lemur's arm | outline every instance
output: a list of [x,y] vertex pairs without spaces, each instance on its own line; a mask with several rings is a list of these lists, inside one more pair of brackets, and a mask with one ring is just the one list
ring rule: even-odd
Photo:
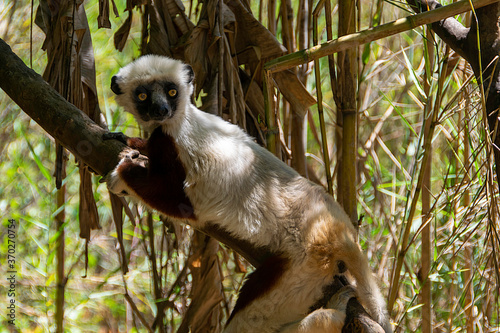
[[[135,196],[152,208],[174,218],[187,219],[196,219],[193,207],[189,199],[184,192],[184,184],[185,174],[181,164],[177,159],[175,149],[167,149],[172,145],[171,138],[163,134],[160,128],[153,132],[148,140],[140,138],[130,138],[121,133],[106,133],[104,139],[115,139],[126,143],[131,149],[125,149],[121,155],[121,160],[115,169],[107,177],[108,188],[114,193],[118,194]],[[162,150],[166,148],[166,152],[170,151],[170,155]]]

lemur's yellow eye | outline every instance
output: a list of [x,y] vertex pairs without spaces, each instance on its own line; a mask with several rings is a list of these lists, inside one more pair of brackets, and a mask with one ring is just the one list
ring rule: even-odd
[[142,93],[138,94],[138,99],[141,101],[145,101],[147,99],[148,95],[145,93]]
[[177,95],[177,91],[176,89],[172,89],[168,91],[169,96],[174,97]]

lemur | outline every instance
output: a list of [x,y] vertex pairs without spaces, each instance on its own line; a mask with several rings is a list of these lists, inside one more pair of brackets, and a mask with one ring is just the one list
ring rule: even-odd
[[[116,102],[134,116],[140,125],[151,132],[149,140],[122,137],[131,148],[124,151],[120,162],[107,177],[107,185],[111,192],[134,197],[149,207],[165,215],[186,221],[199,230],[210,225],[218,227],[236,238],[267,249],[274,254],[251,273],[240,291],[239,297],[225,328],[225,332],[318,332],[320,327],[326,332],[341,332],[345,314],[338,311],[315,308],[333,279],[344,267],[355,281],[357,297],[372,317],[388,332],[392,331],[384,300],[371,272],[367,260],[355,240],[355,230],[348,217],[338,203],[320,186],[310,182],[258,144],[241,129],[217,116],[199,110],[192,102],[194,73],[190,66],[180,61],[161,56],[146,55],[123,67],[112,79],[111,88],[116,95]],[[318,324],[318,318],[327,318]],[[147,156],[145,160],[139,152]]]

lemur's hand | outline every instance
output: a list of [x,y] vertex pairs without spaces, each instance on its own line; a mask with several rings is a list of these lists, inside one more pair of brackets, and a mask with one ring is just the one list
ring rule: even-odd
[[343,287],[335,294],[333,296],[327,304],[327,308],[334,309],[336,309],[340,311],[345,313],[345,309],[346,309],[348,301],[352,298],[357,296],[356,291],[351,285],[348,285]]
[[108,189],[113,193],[119,196],[123,196],[131,194],[129,188],[125,182],[120,175],[120,171],[130,167],[134,167],[147,168],[148,159],[145,155],[141,155],[139,151],[128,148],[125,148],[120,154],[120,161],[113,171],[107,174],[104,178],[104,180],[107,184]]
[[103,140],[116,140],[121,142],[126,145],[127,145],[127,143],[128,137],[124,134],[121,132],[106,132],[108,133],[104,133],[102,137]]

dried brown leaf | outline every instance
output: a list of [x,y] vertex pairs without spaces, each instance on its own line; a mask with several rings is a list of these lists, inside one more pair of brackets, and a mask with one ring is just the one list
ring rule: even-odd
[[132,15],[133,17],[132,11],[129,11],[128,17],[127,18],[120,28],[115,32],[114,37],[114,44],[115,48],[119,51],[123,51],[124,47],[129,35],[132,22]]
[[[279,42],[273,34],[267,29],[242,5],[240,1],[236,0],[229,0],[227,5],[231,10],[234,13],[237,26],[236,49],[238,55],[242,51],[247,50],[249,47],[258,46],[261,51],[261,57],[268,59],[274,58],[284,54],[286,50]],[[255,59],[257,62],[259,59]]]
[[111,28],[111,23],[109,19],[109,0],[99,0],[99,12],[97,20],[98,22],[98,28]]
[[274,77],[276,84],[280,90],[280,91],[291,105],[293,110],[298,113],[301,117],[304,117],[307,110],[312,105],[316,104],[316,100],[308,91],[297,77],[297,75],[289,70],[274,73]]
[[124,202],[123,198],[119,197],[109,191],[109,195],[111,204],[113,219],[117,233],[117,237],[120,248],[120,253],[122,269],[123,274],[126,274],[128,271],[128,264],[123,239],[123,208],[128,207]]
[[185,45],[184,54],[185,61],[191,65],[195,74],[196,82],[196,89],[195,94],[198,95],[203,87],[208,74],[208,68],[209,66],[207,62],[206,52],[208,36],[208,20],[201,20],[198,24],[192,31]]
[[93,196],[92,179],[91,180],[92,175],[89,171],[87,166],[81,165],[79,169],[80,175],[80,203],[79,212],[80,234],[80,238],[90,239],[90,230],[100,228],[99,224],[99,220],[96,203]]
[[198,332],[216,332],[220,331],[220,318],[221,310],[220,303],[223,298],[223,294],[221,282],[222,277],[217,254],[219,247],[219,243],[214,239],[199,232],[195,232],[193,236],[192,243],[193,252],[189,261],[193,279],[190,297],[192,301],[180,327],[177,333]]

